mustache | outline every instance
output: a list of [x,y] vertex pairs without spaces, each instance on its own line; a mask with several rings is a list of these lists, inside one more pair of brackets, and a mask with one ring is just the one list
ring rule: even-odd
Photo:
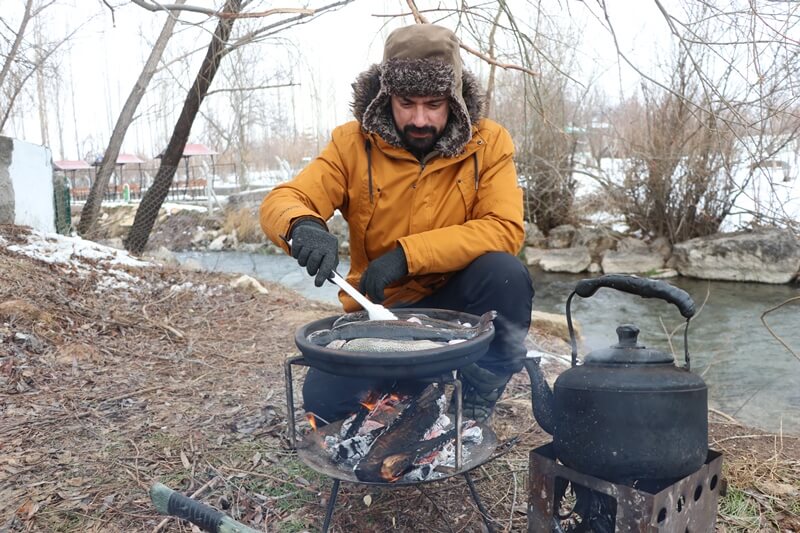
[[419,134],[425,134],[436,135],[437,131],[435,127],[431,126],[417,127],[412,125],[408,125],[403,128],[404,134],[408,134],[412,133]]

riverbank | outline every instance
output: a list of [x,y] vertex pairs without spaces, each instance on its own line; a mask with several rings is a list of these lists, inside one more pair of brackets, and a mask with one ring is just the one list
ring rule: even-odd
[[[319,529],[331,482],[305,467],[288,447],[282,361],[296,353],[291,332],[304,323],[340,312],[337,307],[309,300],[275,283],[263,282],[269,294],[230,286],[237,276],[196,272],[160,266],[133,266],[113,250],[68,243],[68,253],[29,257],[11,249],[29,242],[24,228],[0,226],[0,441],[0,498],[6,503],[0,514],[0,531],[128,532],[187,531],[173,519],[164,526],[147,498],[148,487],[156,480],[189,494],[260,530],[295,532]],[[724,452],[729,491],[721,504],[718,532],[800,531],[800,439],[732,424],[712,413],[710,447]],[[418,531],[421,523],[431,531],[480,531],[480,519],[462,479],[427,484],[424,492],[343,484],[333,521],[334,531]],[[498,407],[493,424],[500,439],[520,438],[511,451],[475,472],[476,487],[493,516],[509,531],[525,531],[527,453],[548,439],[530,417],[529,386],[523,374],[516,375]]]

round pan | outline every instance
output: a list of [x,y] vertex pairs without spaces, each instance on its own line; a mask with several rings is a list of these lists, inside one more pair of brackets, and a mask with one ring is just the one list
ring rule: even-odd
[[[443,346],[439,348],[407,352],[387,352],[381,353],[330,349],[315,344],[307,340],[307,336],[314,332],[330,328],[338,316],[333,316],[312,322],[298,328],[295,335],[295,343],[310,366],[329,373],[343,376],[388,379],[417,379],[438,376],[460,368],[476,361],[485,354],[494,335],[493,326],[471,339],[455,344]],[[401,320],[413,314],[424,314],[440,320],[467,322],[476,326],[481,318],[471,314],[448,310],[416,308],[391,309]]]

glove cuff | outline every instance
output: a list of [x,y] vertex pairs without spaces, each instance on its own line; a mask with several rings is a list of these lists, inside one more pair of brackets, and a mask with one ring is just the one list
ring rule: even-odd
[[291,241],[293,233],[298,227],[305,226],[310,226],[312,225],[327,232],[327,227],[317,219],[313,217],[303,217],[296,220],[292,225],[288,234]]

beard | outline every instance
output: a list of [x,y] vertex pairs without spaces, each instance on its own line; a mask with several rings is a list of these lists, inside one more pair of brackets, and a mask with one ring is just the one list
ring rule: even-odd
[[441,136],[442,132],[437,130],[432,126],[417,127],[412,125],[406,125],[402,131],[402,139],[407,149],[419,159],[431,152]]

